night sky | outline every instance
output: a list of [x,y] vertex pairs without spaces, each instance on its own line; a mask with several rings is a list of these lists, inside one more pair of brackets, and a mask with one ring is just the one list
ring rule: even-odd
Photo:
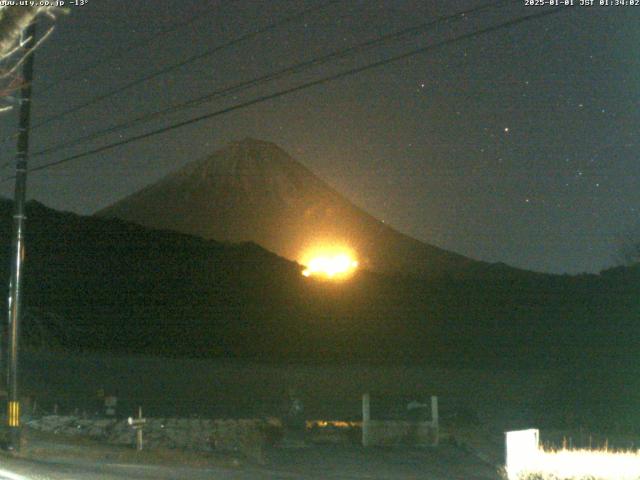
[[[189,161],[203,157],[233,140],[251,137],[275,142],[362,208],[401,231],[423,241],[481,260],[498,261],[532,270],[559,273],[597,272],[614,264],[624,236],[639,229],[640,177],[638,130],[640,123],[640,6],[572,7],[555,14],[456,42],[367,71],[238,110],[170,132],[30,174],[28,195],[51,207],[87,215],[155,181]],[[33,110],[34,124],[105,93],[303,10],[317,7],[306,16],[192,62],[32,131],[33,152],[253,78],[405,28],[492,2],[435,0],[405,1],[398,0],[326,2],[315,1],[91,0],[58,20],[56,30],[36,55]],[[546,7],[528,6],[518,0],[478,13],[471,13],[366,51],[221,98],[65,150],[32,158],[29,165],[37,166],[177,122],[517,18],[543,12]],[[0,121],[2,137],[15,133],[18,115],[9,112]],[[15,146],[6,142],[1,148],[4,162],[13,159]],[[11,196],[14,184],[6,181],[0,185],[1,195]],[[185,27],[165,33],[181,21]],[[13,173],[6,163],[1,176]]]

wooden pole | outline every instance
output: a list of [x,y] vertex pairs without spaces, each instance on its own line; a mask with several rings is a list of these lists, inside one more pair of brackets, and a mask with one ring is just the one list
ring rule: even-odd
[[369,393],[364,393],[362,399],[362,443],[364,447],[369,446],[370,442],[369,436],[370,416],[370,397]]
[[438,447],[439,441],[439,423],[438,400],[438,396],[431,396],[431,407],[432,427],[434,430],[434,441],[433,445]]
[[141,406],[139,406],[138,419],[140,423],[137,428],[136,433],[136,445],[137,451],[141,451],[143,448],[143,440],[142,419],[143,419]]
[[18,388],[19,384],[19,347],[23,274],[23,267],[25,256],[24,235],[26,215],[27,161],[28,156],[31,103],[31,88],[33,75],[34,54],[31,50],[35,47],[36,26],[34,21],[22,33],[22,41],[28,56],[22,66],[23,80],[20,95],[19,128],[16,161],[13,225],[13,253],[12,258],[10,288],[8,301],[9,313],[8,324],[7,379],[8,401],[7,423],[9,430],[9,449],[19,451],[21,442],[20,407]]

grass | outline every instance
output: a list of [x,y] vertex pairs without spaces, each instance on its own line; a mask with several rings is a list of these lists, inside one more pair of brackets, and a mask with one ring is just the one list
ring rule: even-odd
[[613,451],[605,448],[597,450],[581,449],[563,449],[540,449],[530,459],[527,463],[526,470],[519,472],[512,472],[508,475],[508,479],[519,480],[640,480],[640,451]]
[[37,431],[25,428],[23,431],[22,446],[19,456],[27,459],[50,460],[77,460],[112,463],[165,465],[170,466],[178,465],[199,468],[212,466],[225,467],[237,467],[244,463],[244,459],[234,455],[225,455],[208,452],[195,452],[178,449],[156,448],[137,451],[131,447],[111,445],[92,439],[80,436],[73,436]]

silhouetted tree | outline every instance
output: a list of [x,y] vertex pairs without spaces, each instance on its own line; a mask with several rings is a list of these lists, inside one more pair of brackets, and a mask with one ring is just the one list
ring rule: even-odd
[[39,15],[45,15],[55,20],[55,14],[64,10],[52,7],[2,6],[0,10],[0,112],[11,110],[14,92],[20,89],[23,83],[20,73],[20,66],[29,55],[44,42],[53,30],[52,26],[44,33],[32,49],[26,49],[23,44],[22,33]]

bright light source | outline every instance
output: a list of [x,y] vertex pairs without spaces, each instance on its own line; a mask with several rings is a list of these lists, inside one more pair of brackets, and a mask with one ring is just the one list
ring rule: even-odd
[[640,476],[640,451],[615,452],[606,449],[598,450],[566,450],[543,450],[538,444],[539,439],[537,430],[532,429],[523,431],[507,432],[506,437],[507,454],[506,471],[510,480],[521,480],[532,478],[547,480],[558,479],[571,479],[594,478],[605,480],[637,480]]
[[323,277],[329,279],[334,279],[343,278],[352,274],[358,268],[359,264],[350,253],[343,252],[339,253],[326,253],[328,254],[317,253],[314,255],[309,255],[309,259],[302,262],[306,267],[302,273],[305,277],[316,276]]
[[527,471],[530,465],[536,461],[539,451],[539,431],[536,429],[523,430],[506,432],[506,469],[510,480],[515,480],[520,478],[521,472]]
[[636,451],[619,452],[604,450],[568,450],[564,449],[556,451],[542,451],[535,462],[529,466],[529,471],[539,475],[533,478],[549,479],[568,478],[595,478],[605,480],[637,480],[640,476],[640,453]]

